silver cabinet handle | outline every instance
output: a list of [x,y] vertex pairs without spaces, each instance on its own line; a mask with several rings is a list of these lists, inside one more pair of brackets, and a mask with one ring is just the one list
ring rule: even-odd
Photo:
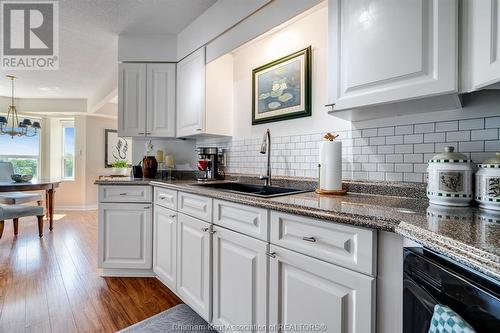
[[308,237],[304,236],[302,239],[305,241],[312,242],[316,242],[316,241],[315,237]]
[[144,135],[146,133],[142,132],[137,133],[140,135]]
[[159,199],[163,200],[167,198],[166,197],[165,195],[161,195],[160,194]]
[[125,196],[128,194],[126,193],[119,193],[120,196]]
[[209,228],[208,227],[204,227],[200,229],[203,230],[201,231],[208,232]]
[[208,232],[211,234],[215,234],[216,232],[216,230],[213,230]]
[[197,128],[196,131],[201,131],[202,129],[201,128]]
[[168,217],[172,218],[175,218],[176,216],[176,214],[173,214]]
[[150,135],[152,133],[150,132],[145,132],[146,135]]
[[144,207],[144,209],[151,209],[149,208],[151,207],[148,206]]
[[266,252],[266,256],[270,257],[271,258],[276,258],[276,252]]

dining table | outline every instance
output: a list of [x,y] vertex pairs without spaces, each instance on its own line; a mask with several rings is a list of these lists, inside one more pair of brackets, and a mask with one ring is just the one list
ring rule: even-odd
[[61,180],[59,179],[40,179],[38,180],[33,180],[29,182],[0,181],[0,192],[8,192],[31,191],[45,191],[46,198],[45,202],[46,204],[47,218],[49,222],[49,227],[51,231],[53,227],[53,215],[55,203],[55,189],[60,186]]

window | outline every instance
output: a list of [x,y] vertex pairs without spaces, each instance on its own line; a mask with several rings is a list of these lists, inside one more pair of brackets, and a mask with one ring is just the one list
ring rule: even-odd
[[27,174],[32,175],[35,180],[40,177],[40,130],[34,137],[19,136],[21,137],[16,136],[13,138],[7,135],[0,135],[0,160],[4,161],[8,161],[12,163],[16,174]]
[[62,152],[62,178],[65,180],[74,180],[75,176],[75,133],[74,122],[64,121],[66,122],[62,122],[62,141],[63,145]]

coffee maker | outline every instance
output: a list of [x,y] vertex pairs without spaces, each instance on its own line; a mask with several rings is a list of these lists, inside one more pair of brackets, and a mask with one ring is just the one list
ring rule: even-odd
[[199,147],[196,149],[199,157],[198,164],[198,170],[204,172],[204,176],[197,179],[200,180],[206,181],[215,180],[219,180],[224,178],[220,171],[220,160],[219,149],[216,147]]

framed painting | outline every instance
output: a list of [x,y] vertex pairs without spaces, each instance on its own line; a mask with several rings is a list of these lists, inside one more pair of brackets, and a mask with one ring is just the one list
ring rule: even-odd
[[302,117],[311,116],[311,47],[309,47],[254,69],[252,73],[252,125],[263,123],[279,121]]
[[105,129],[105,167],[107,168],[111,167],[114,162],[118,160],[124,160],[128,162],[127,164],[132,165],[132,146],[130,138],[126,138],[118,137],[117,130],[109,129]]

